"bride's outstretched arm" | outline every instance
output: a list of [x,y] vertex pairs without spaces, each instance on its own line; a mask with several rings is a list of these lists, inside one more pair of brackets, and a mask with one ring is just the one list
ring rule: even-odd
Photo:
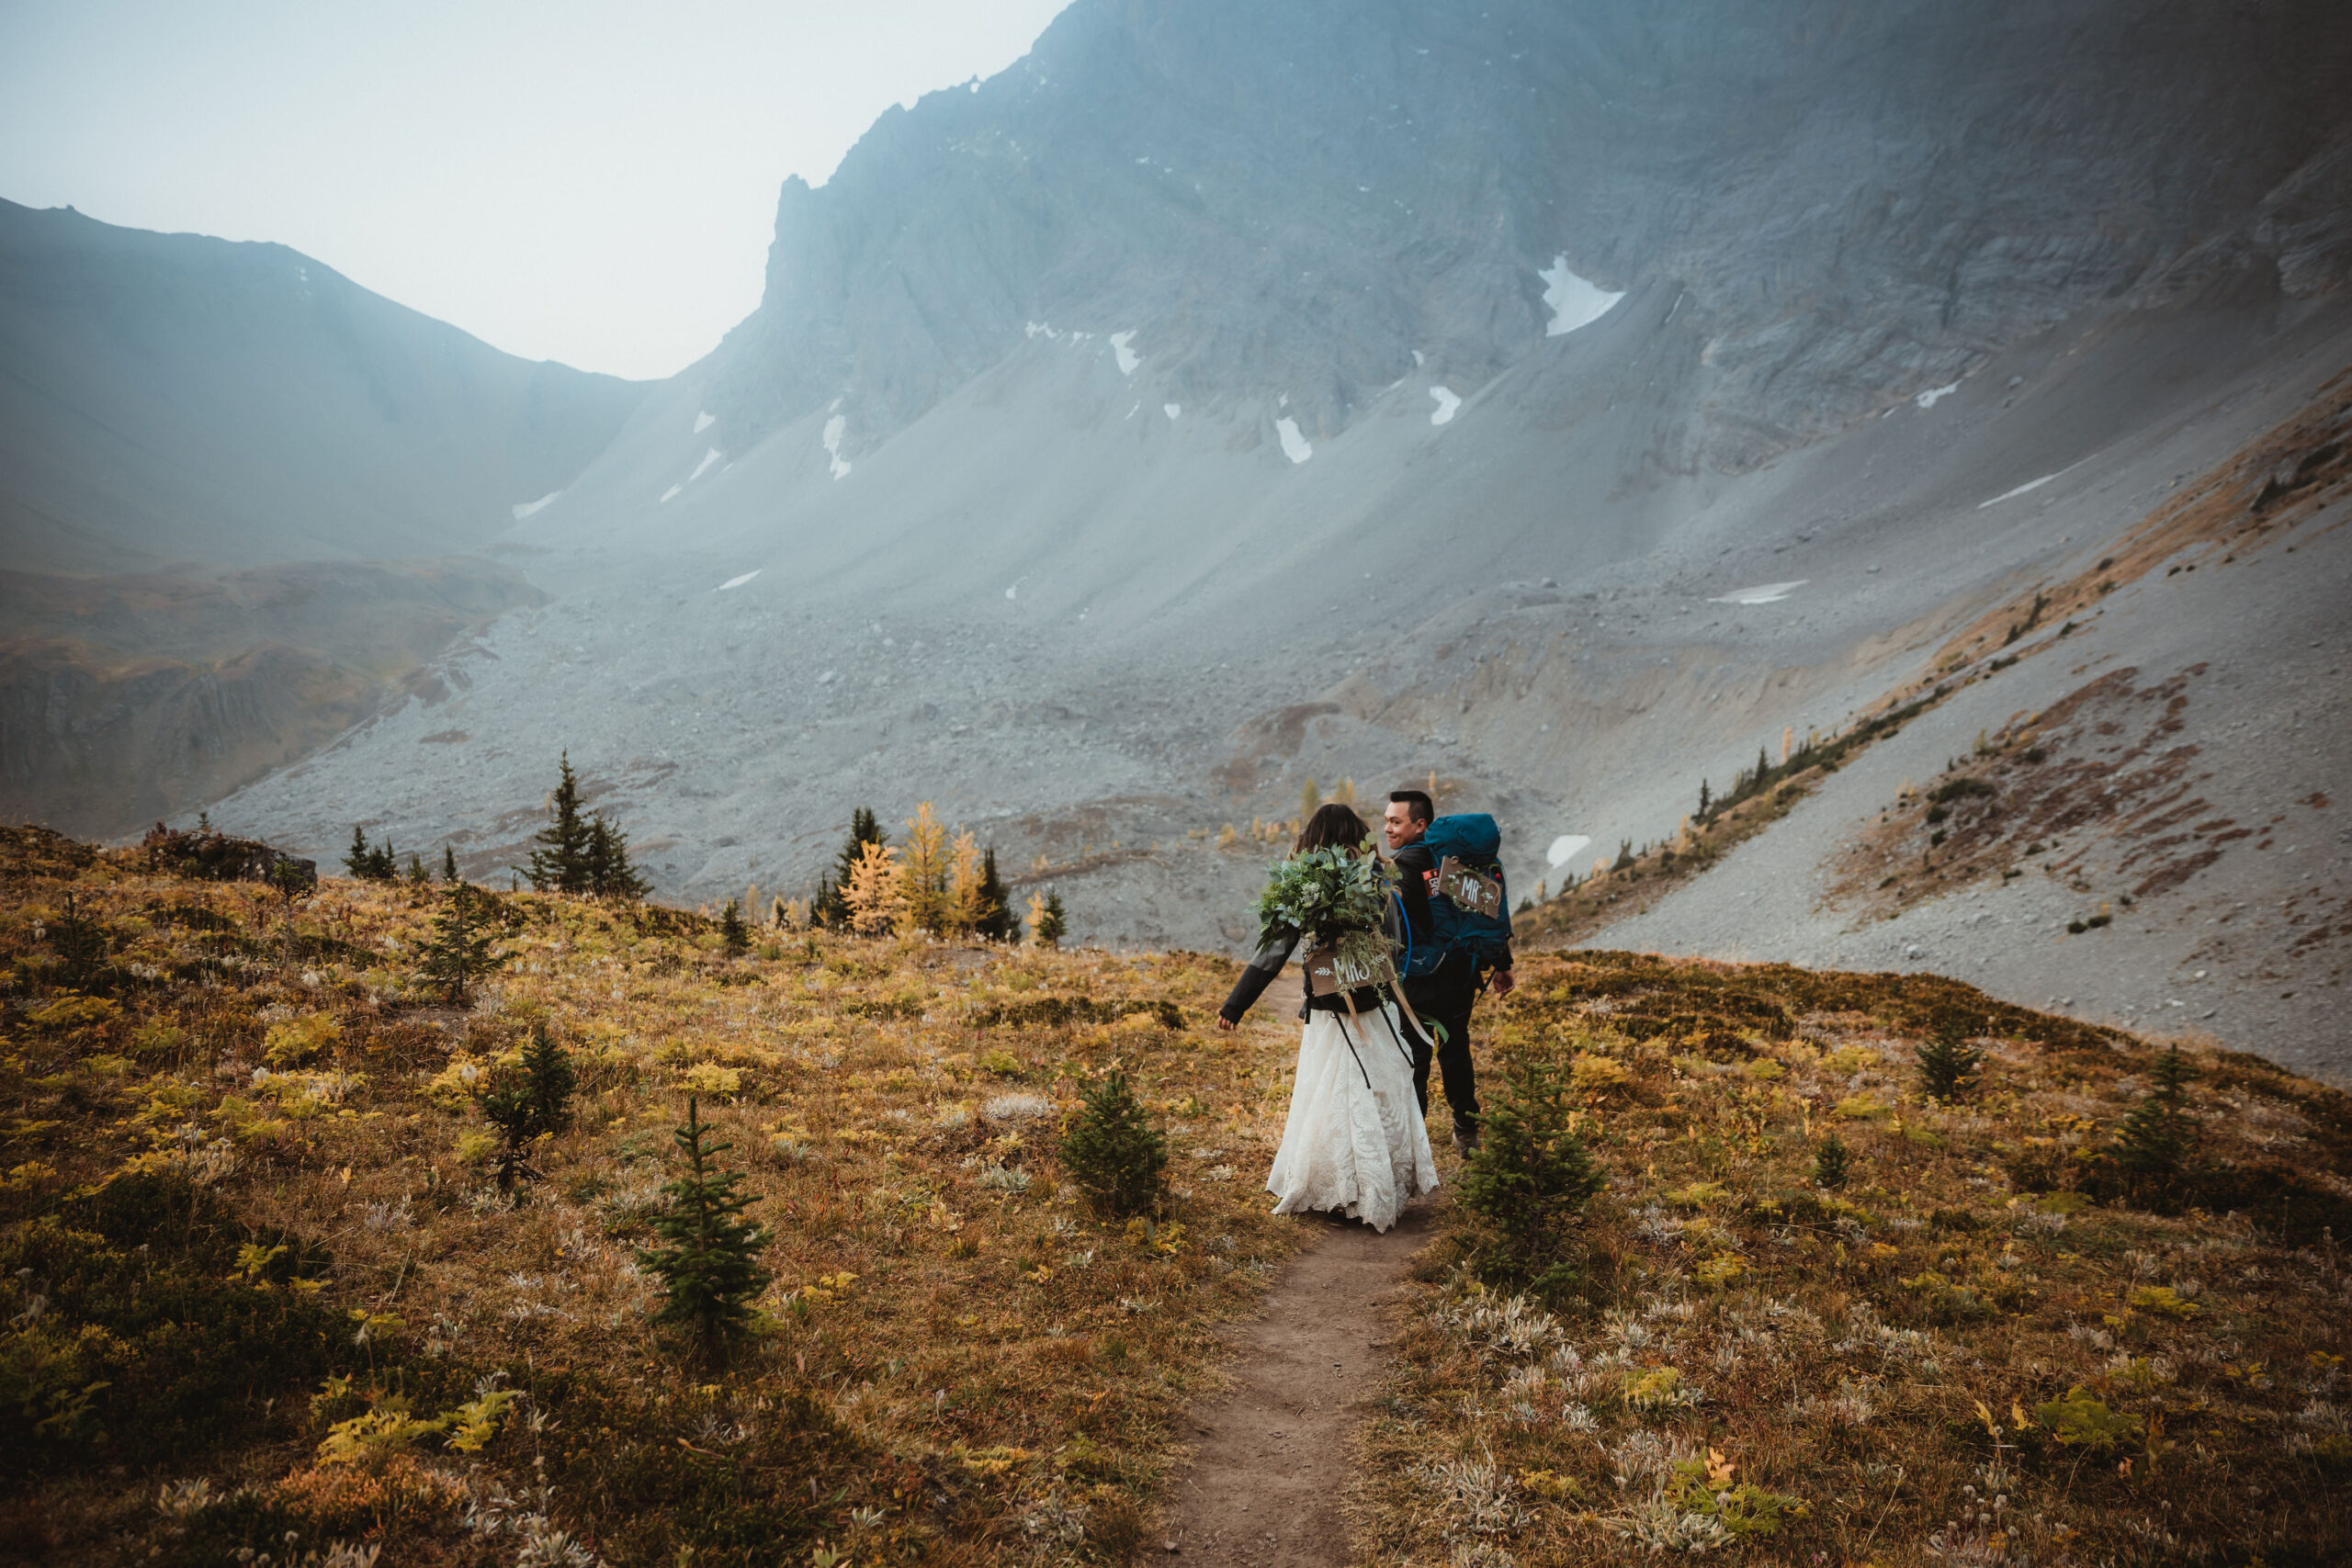
[[1283,926],[1270,931],[1238,978],[1218,1014],[1219,1028],[1233,1028],[1281,971],[1297,947],[1299,933]]

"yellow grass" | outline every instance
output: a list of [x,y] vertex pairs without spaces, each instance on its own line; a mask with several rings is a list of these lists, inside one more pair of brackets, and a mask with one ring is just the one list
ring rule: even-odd
[[[284,963],[283,907],[254,888],[154,881],[100,862],[74,888],[115,941],[100,1017],[31,1022],[61,999],[43,932],[66,888],[22,840],[0,912],[0,961],[21,958],[6,1004],[5,1214],[12,1240],[81,1213],[119,1172],[177,1172],[224,1200],[243,1227],[309,1250],[297,1278],[284,1258],[248,1271],[246,1311],[312,1296],[344,1324],[303,1382],[250,1388],[251,1409],[155,1452],[131,1390],[158,1382],[139,1345],[104,1346],[83,1360],[117,1372],[74,1420],[8,1427],[32,1458],[7,1526],[70,1561],[116,1561],[119,1537],[190,1562],[294,1529],[301,1551],[375,1540],[401,1562],[512,1562],[531,1532],[557,1532],[615,1562],[806,1562],[821,1551],[865,1561],[990,1562],[1132,1547],[1170,1458],[1174,1414],[1215,1376],[1214,1323],[1251,1310],[1294,1239],[1258,1191],[1284,1102],[1293,1041],[1278,1025],[1224,1036],[1211,1027],[1229,966],[1184,954],[1126,958],[768,933],[767,955],[726,962],[707,921],[533,895],[507,897],[502,969],[469,1010],[444,1009],[413,980],[431,897],[334,881],[295,911],[296,958]],[[693,1368],[648,1327],[655,1284],[632,1260],[673,1166],[669,1135],[691,1090],[729,1139],[770,1227],[765,1333],[737,1365]],[[1091,1213],[1060,1177],[1051,1151],[1086,1082],[1124,1065],[1172,1144],[1169,1201],[1151,1227]],[[502,1202],[488,1170],[493,1140],[469,1091],[542,1021],[572,1055],[582,1080],[574,1126],[529,1154],[545,1179]],[[69,1282],[40,1278],[0,1287],[15,1314],[38,1292],[76,1301]],[[158,1495],[202,1482],[206,1503],[159,1512]],[[490,1420],[478,1400],[502,1388],[516,1402]]]

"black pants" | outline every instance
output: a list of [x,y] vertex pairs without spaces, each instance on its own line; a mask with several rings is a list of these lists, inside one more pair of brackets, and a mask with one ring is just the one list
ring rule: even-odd
[[1476,963],[1467,953],[1457,953],[1443,961],[1431,975],[1404,980],[1406,998],[1423,1024],[1442,1028],[1444,1043],[1433,1050],[1430,1042],[1414,1034],[1408,1021],[1407,1031],[1414,1048],[1414,1079],[1416,1094],[1424,1117],[1428,1112],[1430,1075],[1433,1059],[1440,1073],[1457,1135],[1476,1134],[1480,1118],[1469,1039],[1469,1021],[1477,994]]

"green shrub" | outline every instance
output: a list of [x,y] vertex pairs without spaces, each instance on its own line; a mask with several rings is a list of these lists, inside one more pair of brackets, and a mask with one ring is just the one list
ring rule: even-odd
[[1483,1269],[1502,1283],[1525,1283],[1548,1298],[1563,1293],[1576,1277],[1567,1253],[1583,1210],[1607,1181],[1571,1127],[1571,1083],[1554,1064],[1522,1061],[1514,1065],[1506,1084],[1483,1117],[1481,1143],[1461,1177],[1461,1201],[1481,1223],[1485,1236]]
[[1815,1186],[1827,1190],[1842,1188],[1848,1180],[1849,1156],[1848,1148],[1833,1133],[1825,1136],[1815,1148],[1815,1163],[1812,1180]]
[[1114,1070],[1087,1091],[1084,1102],[1061,1142],[1060,1160],[1073,1180],[1099,1207],[1118,1217],[1136,1214],[1157,1204],[1168,1157],[1164,1137],[1151,1126],[1145,1110],[1136,1099],[1123,1071]]
[[2062,1445],[2084,1448],[2094,1453],[2104,1453],[2139,1438],[2142,1424],[2140,1417],[2113,1411],[2076,1384],[2064,1398],[2036,1405],[2033,1414],[2038,1423]]

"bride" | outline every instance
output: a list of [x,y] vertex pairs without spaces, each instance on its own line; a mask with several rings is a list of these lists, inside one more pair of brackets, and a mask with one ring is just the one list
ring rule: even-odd
[[[1220,1010],[1219,1028],[1232,1030],[1306,939],[1310,965],[1371,982],[1343,988],[1333,978],[1309,976],[1303,1032],[1284,1134],[1267,1180],[1280,1214],[1323,1210],[1386,1231],[1409,1200],[1439,1184],[1414,1087],[1412,1055],[1389,986],[1375,977],[1387,969],[1392,900],[1385,871],[1371,849],[1369,829],[1351,807],[1335,803],[1317,809],[1299,834],[1292,858],[1278,867],[1261,902],[1261,946]],[[1396,896],[1408,902],[1427,897],[1417,878],[1408,878]]]

